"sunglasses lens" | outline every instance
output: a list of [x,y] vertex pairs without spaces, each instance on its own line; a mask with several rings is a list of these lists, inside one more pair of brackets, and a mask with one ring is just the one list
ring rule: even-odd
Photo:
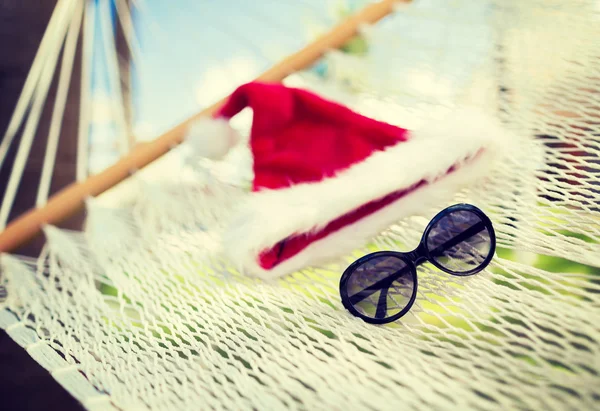
[[348,304],[362,315],[371,319],[382,322],[401,313],[410,303],[415,289],[414,273],[409,265],[402,258],[386,255],[388,256],[374,256],[356,267],[349,275],[345,284]]
[[460,209],[447,213],[431,227],[426,242],[431,258],[441,267],[454,274],[465,274],[483,269],[487,264],[489,255],[494,252],[492,238],[492,226],[479,215],[471,210]]

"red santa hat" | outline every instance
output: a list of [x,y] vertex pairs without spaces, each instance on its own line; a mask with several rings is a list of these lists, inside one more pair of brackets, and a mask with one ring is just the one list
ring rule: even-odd
[[333,258],[352,251],[403,217],[419,213],[436,201],[449,200],[459,189],[483,176],[502,147],[508,144],[509,135],[492,119],[472,109],[465,109],[451,113],[444,119],[432,121],[418,130],[408,130],[363,116],[340,104],[326,100],[311,92],[278,84],[253,82],[240,86],[212,118],[198,121],[189,129],[188,140],[205,156],[218,159],[241,140],[228,123],[231,118],[248,106],[253,112],[249,144],[253,157],[254,176],[251,193],[245,203],[241,204],[223,237],[223,251],[243,273],[264,278],[275,278]]

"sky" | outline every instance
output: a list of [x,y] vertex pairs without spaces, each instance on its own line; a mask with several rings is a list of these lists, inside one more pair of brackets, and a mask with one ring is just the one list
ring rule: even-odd
[[[336,22],[334,10],[341,0],[181,0],[174,2],[159,0],[131,0],[134,6],[132,16],[135,28],[135,38],[139,52],[133,55],[132,78],[133,128],[139,140],[150,140],[199,111],[224,97],[237,86],[251,80],[286,56],[300,49],[318,34],[332,27]],[[115,147],[115,88],[111,88],[104,51],[104,37],[98,8],[96,16],[94,72],[92,78],[94,101],[93,107],[95,123],[91,131],[91,144],[95,154],[91,159],[92,170],[100,170],[116,160],[119,154]],[[363,4],[368,0],[343,0],[340,2],[355,8]],[[95,0],[98,7],[102,7],[102,0]],[[120,21],[115,16],[113,11],[113,21]]]
[[[336,25],[335,9],[343,6],[358,10],[370,1],[363,0],[181,0],[176,3],[156,0],[135,0],[144,4],[136,18],[142,54],[139,59],[139,72],[134,71],[134,105],[137,115],[138,131],[155,132],[165,130],[225,96],[237,86],[252,79],[288,55],[302,48],[318,33]],[[432,15],[433,10],[440,10],[440,0],[421,0],[413,6],[414,13],[380,22],[377,34],[379,47],[372,48],[370,71],[384,80],[383,87],[396,82],[403,90],[412,87],[417,94],[438,94],[449,87],[442,80],[449,78],[453,84],[461,83],[461,76],[470,77],[469,66],[476,63],[468,59],[477,58],[476,48],[485,48],[488,42],[483,17],[487,1],[474,2],[454,1],[443,10],[450,15],[441,20]],[[398,43],[397,53],[393,54],[393,43]]]
[[[338,22],[340,17],[335,11],[342,7],[358,10],[373,0],[179,0],[175,2],[160,0],[130,0],[135,6],[133,15],[137,53],[133,54],[132,78],[133,130],[139,140],[151,140],[208,106],[226,96],[238,86],[252,79],[288,55],[297,51]],[[426,98],[451,101],[460,86],[471,78],[472,68],[477,65],[478,56],[489,54],[489,26],[485,20],[489,10],[488,1],[464,1],[421,0],[410,5],[411,13],[399,13],[378,23],[377,30],[371,33],[369,57],[358,66],[341,59],[337,67],[389,94],[395,92],[420,99]],[[114,119],[118,115],[113,95],[109,93],[110,85],[103,46],[101,28],[97,26],[94,71],[94,126],[91,133],[92,159],[92,173],[101,170],[125,153],[119,153]],[[107,4],[105,0],[90,0],[102,4]],[[408,100],[409,106],[417,103]]]
[[250,80],[287,55],[299,49],[309,41],[311,25],[320,24],[324,27],[332,26],[333,21],[329,17],[328,2],[323,0],[284,1],[278,0],[220,0],[180,1],[176,7],[172,2],[152,0],[145,0],[145,7],[135,16],[142,53],[134,70],[134,104],[139,122],[161,130],[171,126],[227,95],[233,87]]

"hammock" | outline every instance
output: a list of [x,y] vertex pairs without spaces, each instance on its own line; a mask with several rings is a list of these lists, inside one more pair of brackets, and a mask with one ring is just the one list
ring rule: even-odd
[[[506,162],[498,165],[487,179],[458,193],[452,200],[398,222],[357,251],[325,266],[311,267],[271,282],[240,275],[215,249],[215,236],[234,205],[246,196],[248,175],[234,172],[251,157],[243,147],[218,164],[192,156],[181,139],[190,120],[127,153],[114,165],[65,189],[7,225],[0,237],[2,268],[0,279],[0,326],[87,409],[491,409],[594,409],[600,399],[600,126],[600,10],[595,1],[466,1],[416,0],[411,3],[373,2],[309,45],[268,70],[258,78],[304,87],[374,118],[397,124],[418,124],[422,118],[464,102],[476,103],[494,113],[519,138]],[[459,202],[473,203],[490,215],[497,233],[497,254],[484,273],[455,279],[426,264],[420,269],[418,298],[411,311],[398,322],[376,327],[348,314],[340,300],[338,286],[342,271],[356,258],[375,250],[408,250],[416,245],[429,219],[447,205]],[[34,259],[10,253],[42,227],[47,242],[40,256]],[[84,204],[88,215],[84,231],[76,232],[57,228],[56,223]],[[369,49],[362,55],[348,54],[340,48],[358,33]],[[21,142],[23,162],[34,134],[26,127]],[[82,2],[61,1],[59,5],[83,16]],[[10,189],[2,205],[4,219],[10,209]],[[247,134],[249,124],[242,118],[236,126]],[[193,118],[213,113],[219,102]],[[69,37],[66,33],[65,59],[69,58]],[[18,187],[18,161],[13,186]]]

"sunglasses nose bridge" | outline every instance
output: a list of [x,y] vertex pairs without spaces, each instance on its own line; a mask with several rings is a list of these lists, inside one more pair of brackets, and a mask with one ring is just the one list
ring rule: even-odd
[[417,266],[423,263],[428,260],[427,254],[426,247],[425,243],[421,243],[416,249],[408,253],[407,254],[408,258],[412,260],[415,266]]

